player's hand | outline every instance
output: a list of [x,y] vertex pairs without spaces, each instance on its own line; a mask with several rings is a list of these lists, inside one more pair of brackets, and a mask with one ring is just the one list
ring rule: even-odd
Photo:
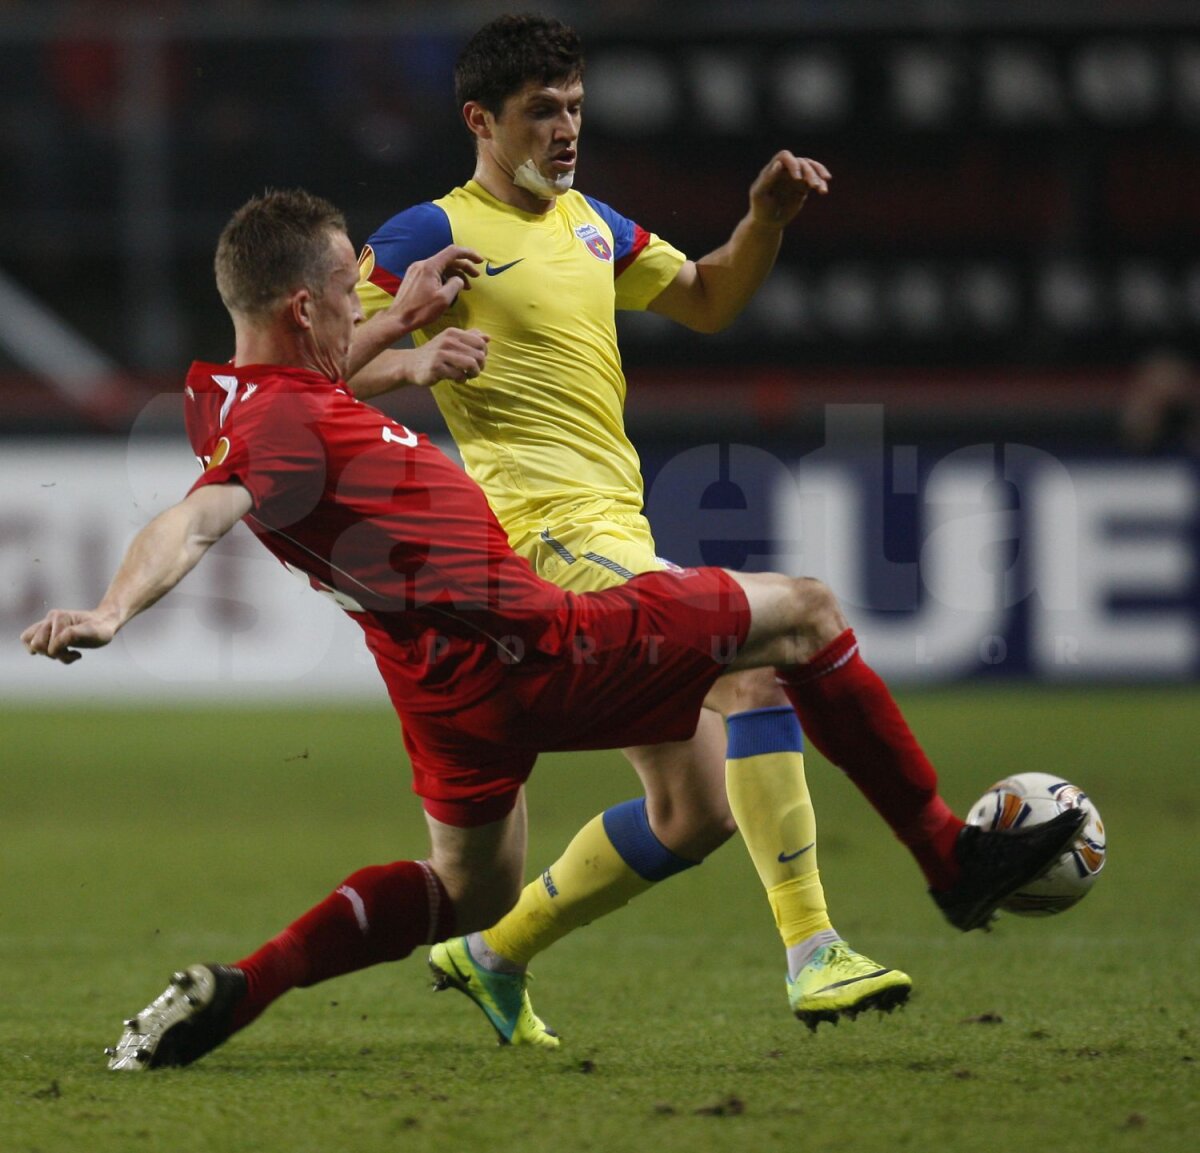
[[78,650],[99,648],[108,644],[116,633],[114,622],[94,611],[68,610],[52,610],[40,621],[28,627],[21,635],[21,641],[31,655],[44,655],[68,665],[83,656]]
[[478,252],[458,245],[450,245],[427,259],[415,262],[409,266],[388,312],[397,318],[406,333],[422,327],[435,320],[454,302],[460,291],[467,287],[469,279],[479,275],[478,266],[484,259]]
[[751,214],[757,223],[783,228],[800,212],[811,190],[823,195],[828,193],[831,174],[823,164],[810,158],[798,157],[788,151],[779,151],[762,170],[752,185],[750,191]]
[[489,337],[478,329],[464,330],[450,327],[410,353],[410,383],[422,386],[430,386],[444,379],[461,382],[478,377],[485,367]]

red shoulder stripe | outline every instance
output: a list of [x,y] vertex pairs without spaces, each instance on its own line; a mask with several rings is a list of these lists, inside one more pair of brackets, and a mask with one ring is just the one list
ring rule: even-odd
[[369,282],[380,288],[390,296],[394,297],[399,289],[402,279],[376,263],[368,278]]
[[640,226],[634,224],[634,234],[629,252],[615,263],[614,270],[614,278],[619,277],[647,245],[651,234]]

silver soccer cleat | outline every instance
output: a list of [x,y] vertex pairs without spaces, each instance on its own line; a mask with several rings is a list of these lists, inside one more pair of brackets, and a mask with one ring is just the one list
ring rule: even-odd
[[233,1010],[246,991],[246,979],[239,970],[228,966],[196,964],[174,974],[167,988],[137,1015],[126,1020],[122,1034],[116,1045],[105,1049],[109,1070],[134,1071],[189,1064],[219,1045],[230,1035]]

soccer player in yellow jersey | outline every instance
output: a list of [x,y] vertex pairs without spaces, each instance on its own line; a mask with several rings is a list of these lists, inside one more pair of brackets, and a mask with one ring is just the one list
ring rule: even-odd
[[[368,317],[391,303],[407,266],[455,242],[487,256],[481,272],[438,323],[416,334],[414,349],[386,351],[350,382],[358,397],[369,397],[406,383],[430,385],[471,476],[481,485],[516,549],[541,575],[575,591],[599,589],[663,566],[645,517],[639,459],[622,422],[626,388],[614,326],[616,309],[649,309],[701,332],[718,331],[739,314],[773,267],[783,232],[812,191],[827,193],[830,174],[821,163],[782,151],[774,156],[750,187],[749,209],[724,245],[696,261],[573,186],[584,94],[582,53],[575,33],[555,20],[504,16],[479,30],[458,58],[455,94],[478,150],[474,178],[445,196],[399,213],[371,236],[360,257],[360,297]],[[616,909],[657,882],[696,864],[740,829],[767,892],[787,952],[789,1006],[810,1027],[870,1008],[890,1009],[907,999],[911,980],[853,951],[831,925],[817,869],[816,828],[803,768],[802,735],[795,715],[769,670],[725,678],[718,690],[737,703],[726,732],[718,713],[706,710],[691,741],[626,750],[646,795],[612,807],[586,825],[555,862],[525,888],[516,907],[491,929],[436,945],[429,959],[442,987],[458,987],[480,1005],[504,1042],[557,1046],[560,1040],[532,1011],[524,982],[530,958],[572,930]],[[908,828],[904,812],[883,813],[906,842],[930,832]],[[846,768],[835,737],[819,746]],[[859,721],[849,718],[823,727],[847,734]]]

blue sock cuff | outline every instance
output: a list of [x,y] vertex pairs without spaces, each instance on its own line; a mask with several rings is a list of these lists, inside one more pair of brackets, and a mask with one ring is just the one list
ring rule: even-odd
[[646,881],[657,882],[694,866],[700,862],[687,860],[678,856],[659,841],[650,826],[646,810],[645,797],[630,800],[606,810],[602,816],[604,829],[615,849],[630,868]]
[[727,759],[732,760],[774,753],[803,751],[803,734],[796,714],[790,706],[785,705],[746,711],[727,717]]

